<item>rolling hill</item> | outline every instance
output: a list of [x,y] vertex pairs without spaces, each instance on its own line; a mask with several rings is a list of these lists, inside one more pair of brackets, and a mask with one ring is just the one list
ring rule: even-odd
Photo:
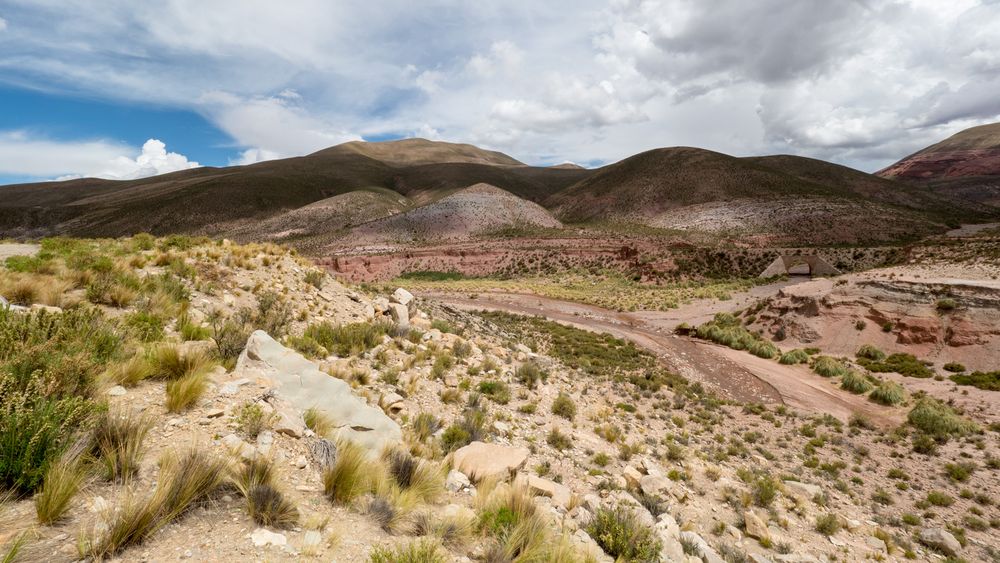
[[698,148],[680,147],[651,150],[594,170],[574,166],[532,167],[505,155],[468,145],[409,139],[375,143],[349,142],[305,156],[236,167],[194,169],[139,180],[119,181],[88,179],[0,187],[0,237],[35,237],[56,234],[83,236],[120,236],[137,232],[209,234],[241,240],[274,240],[294,244],[307,251],[354,244],[359,240],[433,240],[435,228],[451,237],[472,237],[512,227],[525,217],[527,226],[555,228],[561,224],[615,224],[630,232],[637,226],[706,233],[760,243],[823,244],[901,240],[943,230],[948,223],[982,221],[996,215],[980,192],[889,180],[819,160],[787,155],[739,158]]

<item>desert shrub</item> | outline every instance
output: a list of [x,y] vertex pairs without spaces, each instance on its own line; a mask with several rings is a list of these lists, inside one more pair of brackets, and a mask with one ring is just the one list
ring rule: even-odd
[[941,440],[945,440],[949,437],[956,436],[964,436],[979,430],[979,426],[974,422],[965,418],[958,414],[948,405],[936,399],[929,397],[921,397],[909,412],[907,419],[910,424],[922,432]]
[[478,387],[478,391],[489,398],[493,401],[499,404],[507,404],[511,398],[511,393],[509,387],[501,381],[496,380],[481,381]]
[[815,523],[815,528],[817,532],[826,536],[831,536],[837,533],[841,529],[842,524],[838,516],[833,513],[828,513],[824,515],[817,516]]
[[894,382],[886,380],[881,382],[869,395],[869,399],[876,403],[888,406],[894,406],[900,404],[905,401],[906,396],[905,391],[902,386]]
[[237,429],[250,438],[254,439],[263,431],[269,428],[276,415],[271,412],[266,412],[264,408],[258,403],[249,401],[242,404],[238,409],[236,415],[236,419]]
[[886,355],[883,351],[871,344],[865,344],[860,347],[856,353],[856,358],[864,358],[869,360],[878,361],[885,359]]
[[972,462],[958,462],[956,463],[947,463],[944,467],[944,474],[951,480],[957,482],[965,482],[970,478],[976,467]]
[[927,494],[926,501],[931,505],[941,507],[946,507],[951,506],[954,502],[954,498],[942,491],[933,490]]
[[773,358],[779,354],[777,347],[772,343],[763,339],[760,335],[753,333],[742,327],[739,320],[730,313],[717,313],[713,320],[699,326],[696,331],[697,336],[738,350],[745,350],[759,357],[766,358]]
[[549,375],[533,362],[525,362],[515,371],[515,379],[532,390],[539,381],[545,381]]
[[755,477],[751,484],[751,494],[754,504],[761,507],[769,507],[778,495],[778,484],[776,479],[769,474],[763,474]]
[[304,278],[305,283],[313,286],[318,289],[321,289],[325,278],[325,274],[319,270],[310,270],[305,273]]
[[957,362],[949,362],[943,365],[943,370],[953,373],[960,373],[965,371],[966,369],[965,365]]
[[858,363],[870,371],[878,373],[893,372],[910,377],[923,378],[928,378],[933,376],[934,372],[923,363],[911,354],[903,353],[895,353],[886,357],[882,360],[873,360],[863,357],[858,359]]
[[385,546],[374,546],[369,555],[369,563],[445,563],[447,559],[436,541],[429,539],[421,539],[393,547]]
[[793,349],[781,355],[779,359],[779,363],[789,365],[809,362],[809,355],[803,350],[797,349]]
[[546,441],[548,445],[560,451],[572,448],[572,441],[571,437],[560,432],[558,428],[552,428],[547,436]]
[[377,322],[376,323],[362,322],[334,326],[329,322],[309,325],[302,336],[310,338],[331,353],[344,357],[345,356],[361,354],[381,343],[383,338],[389,332],[390,324]]
[[1000,370],[985,372],[976,371],[970,374],[959,374],[951,375],[950,378],[953,382],[959,385],[967,385],[990,391],[1000,391]]
[[953,310],[957,308],[957,303],[954,299],[950,298],[942,298],[937,300],[936,305],[936,309],[940,312],[948,312]]
[[560,392],[559,394],[553,402],[551,409],[552,414],[563,417],[568,420],[572,420],[576,413],[576,406],[570,396],[564,392]]
[[142,311],[136,311],[125,316],[124,321],[126,325],[135,336],[139,340],[143,342],[156,342],[163,339],[165,322],[163,318],[148,312]]
[[197,341],[210,339],[211,333],[209,328],[195,322],[188,313],[185,312],[178,316],[176,323],[177,330],[184,341]]
[[102,412],[96,417],[90,435],[90,452],[98,461],[98,465],[102,469],[103,477],[109,480],[122,481],[133,477],[139,470],[144,448],[144,441],[153,423],[149,417],[130,411],[107,410]]
[[211,327],[211,338],[215,342],[219,358],[225,361],[235,360],[243,350],[249,337],[254,330],[262,330],[275,339],[279,339],[285,335],[293,316],[292,307],[275,292],[264,292],[258,296],[258,308],[243,307],[228,317],[223,317],[221,312],[216,311],[209,316]]
[[608,555],[623,561],[659,561],[659,553],[662,545],[661,541],[652,529],[642,524],[630,509],[620,506],[613,509],[603,508],[598,509],[591,523],[587,528],[588,533]]
[[850,392],[857,394],[863,394],[872,390],[873,386],[866,376],[855,370],[849,370],[841,377],[841,387]]
[[814,372],[824,377],[842,377],[848,372],[848,368],[841,361],[829,356],[818,356],[813,359],[812,368]]

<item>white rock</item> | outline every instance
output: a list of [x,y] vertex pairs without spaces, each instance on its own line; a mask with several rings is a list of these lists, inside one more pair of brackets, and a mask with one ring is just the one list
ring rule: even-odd
[[448,472],[446,480],[446,488],[452,492],[456,492],[471,485],[469,478],[463,473],[454,469]]
[[124,387],[119,385],[115,385],[107,391],[107,395],[112,396],[122,396],[126,395],[127,391]]
[[272,532],[264,528],[257,528],[251,533],[250,537],[254,545],[258,547],[264,547],[270,545],[279,546],[283,546],[287,545],[287,538],[283,534]]
[[939,527],[927,528],[920,531],[919,538],[920,542],[931,547],[938,549],[948,555],[956,555],[961,549],[961,544],[951,533],[944,529]]
[[490,477],[506,478],[524,466],[530,453],[527,448],[516,448],[499,444],[487,443],[477,441],[461,448],[454,453],[453,461],[454,467],[475,481]]

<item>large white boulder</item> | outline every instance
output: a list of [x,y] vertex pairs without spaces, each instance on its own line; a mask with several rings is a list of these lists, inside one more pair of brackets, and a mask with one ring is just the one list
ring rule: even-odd
[[479,481],[485,478],[492,477],[507,478],[524,466],[530,453],[528,449],[523,447],[517,448],[498,444],[479,442],[474,442],[459,449],[454,453],[453,466],[474,481]]
[[400,426],[379,409],[371,406],[354,394],[347,383],[321,371],[316,364],[294,351],[280,344],[263,331],[255,331],[249,338],[245,349],[238,360],[234,376],[267,381],[278,399],[285,402],[301,413],[310,408],[314,408],[325,415],[332,421],[334,429],[328,438],[349,440],[375,453],[380,453],[386,446],[400,444],[402,437]]

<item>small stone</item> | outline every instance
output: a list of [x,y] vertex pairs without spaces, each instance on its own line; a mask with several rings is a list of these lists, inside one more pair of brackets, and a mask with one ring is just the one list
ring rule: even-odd
[[295,461],[295,466],[300,469],[304,469],[307,465],[307,460],[304,456],[300,455]]
[[452,492],[457,492],[471,485],[469,478],[462,472],[455,470],[450,470],[446,479],[446,489]]
[[225,413],[225,409],[212,409],[207,411],[205,415],[206,418],[211,419],[222,417]]
[[123,396],[128,392],[124,387],[119,385],[115,385],[107,391],[107,395],[112,396]]
[[279,546],[283,546],[287,545],[287,538],[282,534],[272,532],[264,528],[257,528],[250,536],[251,539],[254,545],[258,547],[264,547],[270,545]]

